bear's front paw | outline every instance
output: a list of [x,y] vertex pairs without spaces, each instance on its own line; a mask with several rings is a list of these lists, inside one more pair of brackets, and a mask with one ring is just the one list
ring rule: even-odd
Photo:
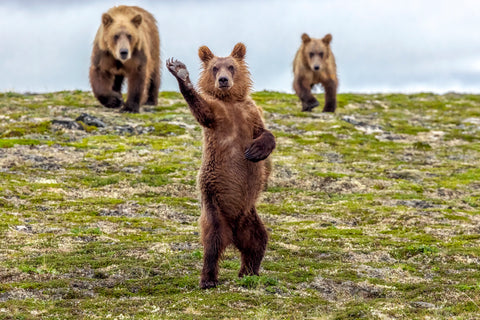
[[334,113],[336,109],[336,103],[334,102],[330,102],[325,104],[323,109],[322,112],[330,112]]
[[217,286],[218,282],[219,281],[211,280],[201,280],[199,285],[201,289],[206,289],[215,288]]
[[188,79],[189,75],[188,71],[186,68],[185,64],[179,61],[172,58],[166,61],[166,64],[167,68],[176,78],[185,82]]
[[108,108],[118,108],[122,106],[123,104],[123,100],[121,94],[115,92],[110,95],[104,95],[98,96],[98,99],[101,104]]
[[139,113],[139,111],[140,107],[138,103],[127,102],[119,111],[123,113]]
[[245,151],[244,155],[246,159],[253,162],[257,162],[266,159],[269,155],[271,151],[266,148],[265,148],[264,144],[257,141],[255,141],[255,142],[251,144],[249,148]]
[[310,112],[314,108],[318,106],[319,106],[319,102],[314,98],[313,99],[303,102],[302,103],[302,111]]

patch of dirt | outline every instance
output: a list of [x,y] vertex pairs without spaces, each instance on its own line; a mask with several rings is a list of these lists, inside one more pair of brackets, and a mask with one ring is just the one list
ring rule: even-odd
[[410,207],[419,209],[438,208],[445,207],[441,205],[434,204],[430,201],[422,200],[415,199],[417,200],[400,200],[396,201],[396,205],[398,205]]
[[[370,284],[367,282],[340,281],[328,279],[318,276],[308,286],[318,291],[323,297],[325,299],[332,302],[338,301],[345,302],[356,299],[359,297],[366,299],[382,298],[387,296],[387,292],[383,286]],[[389,288],[390,291],[393,288]]]
[[355,178],[349,177],[336,178],[330,177],[313,177],[309,179],[301,179],[297,170],[286,167],[284,167],[279,170],[274,170],[269,180],[269,186],[292,188],[299,188],[312,191],[318,191],[328,193],[342,193],[346,194],[353,193],[360,193],[369,192],[369,188],[360,181]]
[[114,207],[116,208],[112,209],[107,209],[105,208],[100,210],[99,215],[102,216],[111,216],[132,217],[144,217],[149,216],[144,214],[140,214],[137,212],[143,208],[137,203],[135,202],[129,201],[126,203],[120,204]]
[[379,279],[390,282],[397,283],[419,283],[424,282],[429,280],[411,275],[407,272],[398,268],[388,268],[390,267],[376,268],[363,264],[356,267],[355,269],[359,278],[370,278]]
[[400,179],[409,180],[417,182],[423,180],[425,174],[419,170],[416,170],[411,169],[407,170],[389,170],[385,173],[388,178],[395,179]]
[[13,288],[13,289],[6,291],[0,293],[0,302],[5,302],[9,300],[24,300],[28,299],[41,300],[47,300],[49,297],[43,294],[41,291],[37,290],[27,290],[20,288]]
[[360,252],[350,251],[345,256],[346,261],[357,263],[384,263],[393,264],[398,261],[392,257],[389,253],[382,251],[373,252],[367,253]]
[[193,223],[197,221],[200,214],[200,208],[198,208],[198,216],[193,216],[187,214],[181,210],[177,210],[170,207],[166,205],[159,204],[154,207],[154,215],[164,220],[174,221],[182,224],[186,224]]

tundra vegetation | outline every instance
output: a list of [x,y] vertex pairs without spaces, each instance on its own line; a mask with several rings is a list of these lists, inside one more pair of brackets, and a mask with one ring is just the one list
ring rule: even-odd
[[125,114],[99,106],[90,92],[70,91],[44,94],[0,93],[0,319],[206,319],[210,318],[301,319],[476,319],[480,313],[480,96],[464,94],[338,94],[336,114],[302,113],[296,95],[273,92],[255,92],[252,98],[263,108],[266,123],[277,139],[272,176],[258,203],[258,211],[271,236],[259,276],[236,277],[240,264],[238,253],[229,248],[223,257],[218,288],[202,291],[198,287],[203,255],[198,233],[199,201],[195,183],[201,160],[201,132],[179,92],[161,92],[158,106],[144,106],[141,114]]

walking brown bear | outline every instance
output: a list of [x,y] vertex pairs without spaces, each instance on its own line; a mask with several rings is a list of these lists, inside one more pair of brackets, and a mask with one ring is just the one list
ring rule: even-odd
[[[121,112],[127,112],[138,113],[141,104],[156,105],[158,101],[158,93],[160,85],[160,41],[155,19],[150,13],[141,8],[133,6],[117,6],[102,15],[102,21],[95,38],[92,52],[90,72],[90,81],[94,95],[103,106],[110,108],[117,108],[122,107]],[[123,101],[121,90],[125,77],[128,77],[128,93],[127,102]]]
[[322,112],[335,112],[337,104],[336,98],[338,83],[335,59],[330,46],[332,38],[331,34],[327,34],[321,39],[310,38],[305,32],[301,37],[302,43],[295,56],[293,64],[294,79],[293,86],[296,93],[302,103],[302,111],[310,111],[319,105],[317,99],[312,95],[311,90],[315,84],[321,83],[325,91],[325,104]]
[[249,96],[252,84],[249,71],[244,60],[246,49],[242,43],[238,43],[228,57],[216,57],[206,45],[199,48],[199,56],[204,65],[199,82],[200,94],[196,91],[189,78],[189,74],[184,63],[171,59],[166,62],[168,70],[177,78],[182,93],[193,115],[203,129],[203,150],[202,163],[197,182],[201,193],[201,237],[204,248],[203,269],[201,274],[200,287],[204,289],[214,287],[218,284],[218,263],[222,253],[229,244],[234,244],[241,252],[241,266],[238,276],[251,275],[258,275],[261,262],[265,253],[268,237],[267,232],[256,211],[255,203],[268,178],[269,170],[268,157],[275,147],[275,137],[265,128],[260,109]]

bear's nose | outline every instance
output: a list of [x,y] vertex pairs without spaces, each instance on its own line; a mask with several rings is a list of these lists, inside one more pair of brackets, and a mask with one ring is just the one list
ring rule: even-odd
[[315,65],[314,68],[314,70],[318,70],[321,68],[317,65]]
[[120,55],[122,59],[126,59],[128,56],[128,49],[120,49]]
[[226,77],[222,77],[218,79],[220,86],[227,86],[228,84],[228,78]]

